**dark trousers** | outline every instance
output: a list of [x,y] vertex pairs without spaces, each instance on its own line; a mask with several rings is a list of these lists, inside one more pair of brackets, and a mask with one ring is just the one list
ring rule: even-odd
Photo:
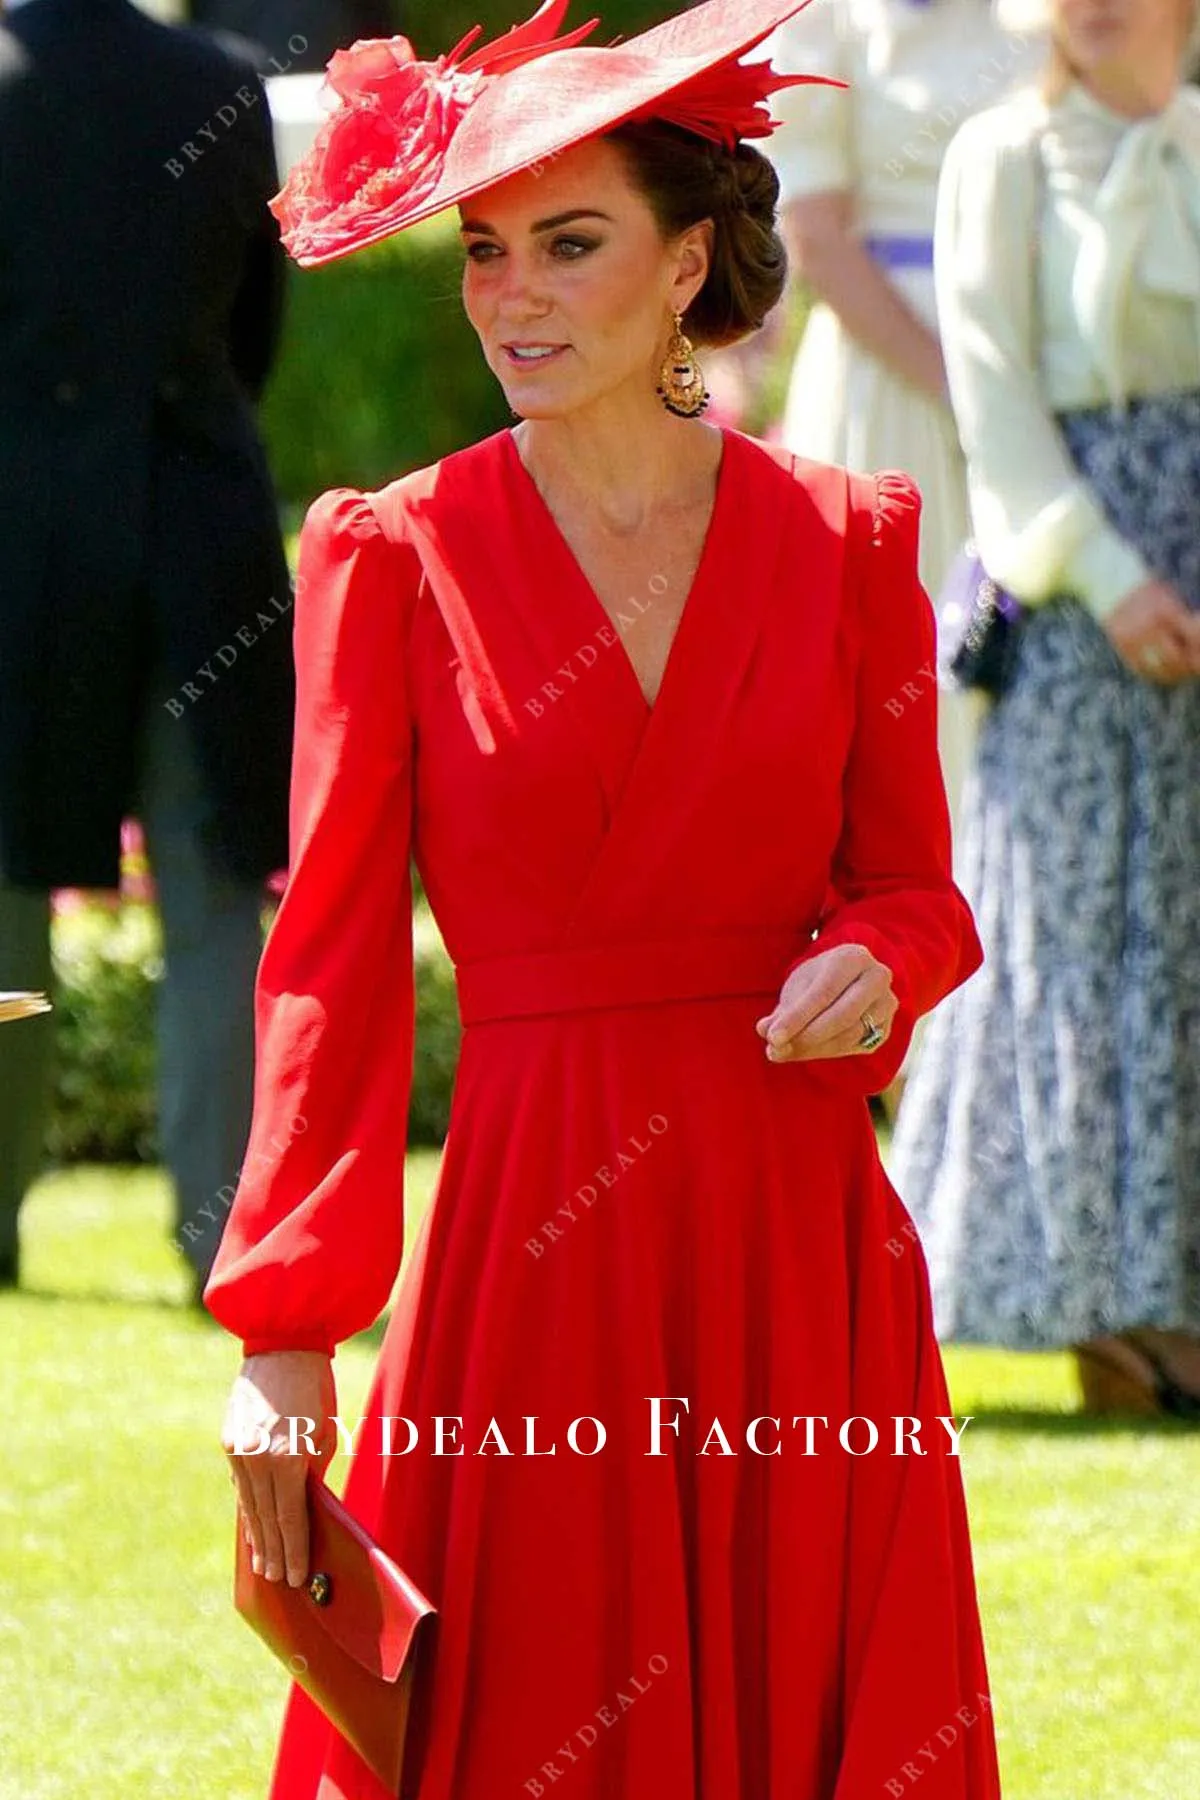
[[[176,1242],[200,1277],[212,1264],[249,1135],[253,1087],[253,987],[261,946],[262,884],[233,881],[206,850],[202,830],[209,806],[195,756],[187,715],[174,718],[163,702],[176,688],[160,666],[149,682],[140,730],[138,792],[132,810],[142,823],[162,919],[165,970],[157,993],[158,1108],[163,1157],[174,1183]],[[17,1248],[20,1203],[39,1171],[53,1086],[55,1021],[53,1012],[0,1027],[0,1261]],[[36,988],[54,992],[49,933],[49,895],[0,885],[0,989]]]

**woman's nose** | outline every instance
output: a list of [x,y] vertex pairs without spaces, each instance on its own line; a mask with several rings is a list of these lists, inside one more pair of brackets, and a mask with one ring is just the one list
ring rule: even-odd
[[542,316],[549,308],[550,302],[543,277],[534,260],[510,254],[505,263],[500,288],[499,300],[504,309],[522,318]]

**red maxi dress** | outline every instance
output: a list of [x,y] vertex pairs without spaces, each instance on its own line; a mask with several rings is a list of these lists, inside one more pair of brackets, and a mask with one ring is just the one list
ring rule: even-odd
[[[418,1675],[403,1794],[420,1800],[826,1800],[993,1800],[1000,1788],[961,1477],[921,1248],[878,1159],[867,1100],[898,1068],[915,1021],[983,961],[969,908],[950,876],[949,821],[937,755],[933,615],[916,573],[920,496],[907,476],[851,477],[726,429],[713,518],[654,706],[646,702],[619,634],[647,594],[611,623],[505,431],[370,495],[339,488],[313,503],[302,530],[295,617],[298,687],[289,880],[258,971],[256,1099],[246,1161],[205,1299],[247,1349],[333,1348],[377,1318],[398,1274],[413,1023],[410,851],[453,960],[464,1028],[452,1112],[434,1203],[409,1255],[347,1477],[345,1499],[440,1611]],[[869,1056],[775,1065],[755,1029],[794,962],[846,941],[863,943],[892,969],[901,1011],[886,1045]],[[380,1784],[296,1687],[289,1694],[270,1800],[386,1800]]]

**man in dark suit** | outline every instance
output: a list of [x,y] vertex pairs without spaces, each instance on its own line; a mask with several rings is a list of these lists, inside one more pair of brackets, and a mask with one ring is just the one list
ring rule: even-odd
[[190,21],[213,31],[232,32],[262,47],[264,55],[257,65],[265,76],[277,73],[320,72],[334,52],[358,39],[393,36],[403,31],[397,0],[190,0]]
[[[253,414],[277,345],[285,262],[267,200],[278,186],[266,97],[254,68],[200,32],[163,26],[121,0],[12,0],[0,20],[0,988],[53,988],[48,946],[49,889],[117,886],[121,818],[141,819],[159,895],[166,957],[158,1023],[160,1130],[176,1193],[177,1239],[201,1284],[214,1254],[249,1130],[253,1071],[253,997],[264,877],[287,863],[287,790],[294,697],[290,588],[273,489]],[[0,1033],[0,1284],[18,1279],[17,1208],[40,1163],[51,1079],[53,1014]]]

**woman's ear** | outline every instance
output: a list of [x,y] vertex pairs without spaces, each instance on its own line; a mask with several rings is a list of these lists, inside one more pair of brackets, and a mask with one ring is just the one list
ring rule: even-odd
[[686,313],[692,302],[703,287],[712,262],[715,228],[713,219],[705,219],[686,229],[677,239],[675,275],[668,298],[673,309],[681,313]]

